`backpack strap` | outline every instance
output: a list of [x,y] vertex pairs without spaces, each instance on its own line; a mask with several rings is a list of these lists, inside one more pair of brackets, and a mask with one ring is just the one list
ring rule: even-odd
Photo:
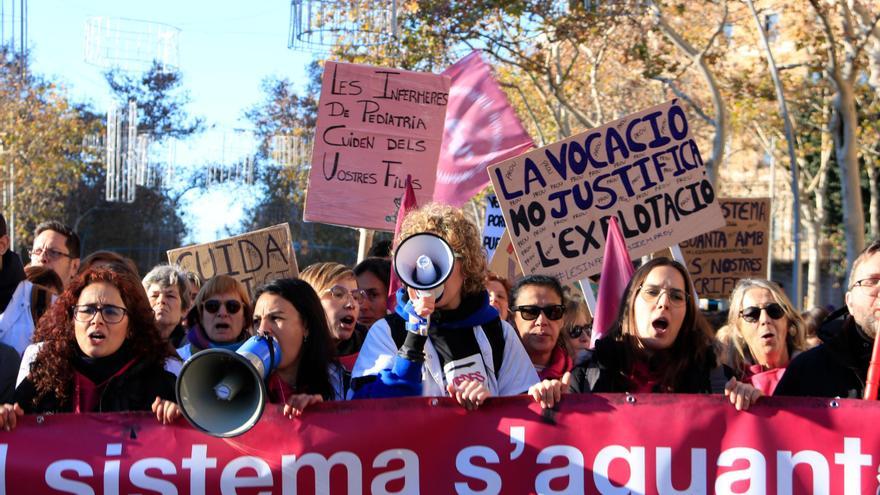
[[482,326],[483,330],[489,341],[492,353],[494,368],[494,372],[497,380],[503,360],[505,345],[504,333],[500,318],[496,318]]
[[[505,342],[503,329],[500,318],[496,318],[482,326],[483,330],[486,335],[491,347],[494,366],[494,372],[497,377],[503,361]],[[383,317],[389,326],[392,339],[398,349],[403,345],[407,335],[407,331],[405,327],[406,322],[398,314],[390,314]]]
[[402,317],[401,317],[395,313],[392,313],[385,316],[384,319],[389,326],[391,336],[398,350],[403,346],[407,335],[406,324]]

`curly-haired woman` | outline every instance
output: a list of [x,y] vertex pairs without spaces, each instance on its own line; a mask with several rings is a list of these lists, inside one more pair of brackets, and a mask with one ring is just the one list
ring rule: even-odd
[[15,390],[15,405],[5,404],[0,408],[0,428],[13,429],[17,417],[24,413],[63,412],[84,413],[152,410],[163,423],[172,422],[180,413],[174,401],[174,376],[163,368],[170,352],[155,325],[154,316],[139,280],[128,274],[102,268],[93,268],[79,275],[40,321],[39,333],[44,337],[28,374]]
[[[505,321],[500,320],[497,310],[489,305],[489,297],[484,287],[487,272],[477,227],[467,219],[461,210],[447,205],[429,204],[408,214],[396,239],[397,244],[416,234],[429,233],[439,236],[449,244],[454,254],[454,262],[441,297],[436,300],[432,297],[422,298],[413,289],[397,291],[398,306],[395,313],[377,321],[370,329],[352,373],[354,397],[385,397],[395,395],[451,396],[468,409],[479,407],[488,396],[521,394],[539,379],[514,329]],[[420,375],[403,378],[395,373],[392,367],[399,352],[424,348],[425,369],[412,368]],[[430,316],[431,325],[425,336],[405,330],[407,322],[414,314],[422,318]],[[421,349],[408,358],[420,359]]]

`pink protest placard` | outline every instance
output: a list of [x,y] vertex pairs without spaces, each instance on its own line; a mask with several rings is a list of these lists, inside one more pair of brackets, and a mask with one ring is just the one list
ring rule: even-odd
[[379,230],[394,231],[397,208],[395,201],[404,193],[406,175],[410,174],[418,205],[429,202],[433,194],[438,157],[442,140],[450,83],[448,76],[329,61],[325,63],[304,217],[308,221]]

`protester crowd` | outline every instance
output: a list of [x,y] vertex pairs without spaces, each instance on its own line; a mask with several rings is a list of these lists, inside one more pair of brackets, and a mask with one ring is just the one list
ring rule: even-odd
[[159,264],[142,277],[131,259],[102,250],[82,259],[78,234],[58,221],[38,225],[28,267],[10,249],[5,220],[0,218],[0,427],[11,430],[24,413],[152,411],[161,423],[175,422],[180,415],[174,383],[186,360],[206,349],[236,350],[253,335],[272,337],[281,349],[279,363],[265,380],[269,401],[293,419],[315,402],[422,395],[451,397],[468,410],[479,408],[490,397],[528,394],[546,408],[555,407],[569,393],[677,393],[725,395],[737,410],[746,410],[766,395],[862,398],[873,344],[880,324],[877,314],[880,285],[880,241],[872,242],[853,263],[843,306],[832,314],[810,311],[802,317],[777,284],[761,279],[741,279],[731,294],[726,323],[715,329],[701,311],[692,279],[682,263],[659,256],[639,266],[621,297],[616,320],[609,328],[593,329],[590,311],[576,292],[551,276],[530,274],[512,282],[488,271],[477,228],[459,209],[432,203],[407,214],[393,246],[417,234],[432,233],[450,246],[455,259],[439,297],[404,286],[389,296],[393,266],[387,257],[369,257],[353,267],[327,262],[306,267],[298,278],[273,280],[256,289],[252,300],[243,284],[227,274],[204,280],[178,266]]

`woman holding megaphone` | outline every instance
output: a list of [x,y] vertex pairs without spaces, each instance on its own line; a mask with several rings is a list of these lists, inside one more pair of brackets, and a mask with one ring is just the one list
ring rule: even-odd
[[376,321],[368,333],[352,373],[352,389],[354,398],[405,396],[450,396],[469,410],[479,407],[487,397],[521,394],[538,381],[537,375],[516,333],[508,323],[499,319],[498,312],[489,305],[489,297],[484,287],[486,264],[477,227],[467,219],[461,210],[447,205],[429,204],[408,214],[395,241],[394,269],[408,289],[397,292],[396,312]]
[[335,351],[322,304],[317,294],[308,283],[298,279],[279,279],[260,286],[255,294],[256,302],[253,314],[253,329],[256,334],[270,336],[277,340],[281,350],[280,364],[267,380],[269,403],[284,404],[283,413],[290,418],[301,415],[306,406],[326,400],[339,400],[344,398],[343,385],[343,369],[333,358]]
[[10,429],[15,427],[17,417],[25,413],[66,412],[79,413],[133,411],[153,411],[161,422],[169,423],[181,414],[174,400],[174,375],[163,368],[170,352],[154,322],[154,315],[139,280],[134,275],[105,268],[93,268],[82,273],[58,299],[40,321],[38,333],[43,337],[29,373],[15,391],[15,405],[0,405],[0,428]]

